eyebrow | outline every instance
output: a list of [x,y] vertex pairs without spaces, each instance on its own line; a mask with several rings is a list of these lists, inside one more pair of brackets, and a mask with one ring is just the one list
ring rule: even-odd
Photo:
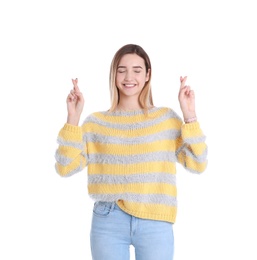
[[[141,66],[133,66],[133,68],[138,68],[143,69]],[[120,68],[126,68],[126,66],[118,66],[118,70]]]

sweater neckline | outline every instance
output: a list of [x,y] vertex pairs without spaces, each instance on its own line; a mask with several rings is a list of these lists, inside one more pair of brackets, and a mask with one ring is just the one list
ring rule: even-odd
[[[102,112],[106,115],[134,115],[142,114],[144,113],[144,109],[140,108],[142,109],[138,109],[122,110],[118,110],[110,112],[109,111],[109,110]],[[148,113],[153,112],[159,109],[159,108],[154,106],[150,108],[148,108]]]

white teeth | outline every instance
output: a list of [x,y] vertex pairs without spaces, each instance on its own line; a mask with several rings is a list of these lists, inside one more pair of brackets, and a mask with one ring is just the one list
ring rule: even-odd
[[125,87],[134,87],[136,85],[132,84],[125,84]]

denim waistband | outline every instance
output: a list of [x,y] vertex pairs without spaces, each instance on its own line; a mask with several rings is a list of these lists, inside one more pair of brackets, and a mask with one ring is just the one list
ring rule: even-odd
[[116,202],[110,202],[98,201],[94,203],[96,204],[94,205],[103,205],[107,208],[111,210],[109,211],[113,211],[115,209],[119,209],[119,208]]

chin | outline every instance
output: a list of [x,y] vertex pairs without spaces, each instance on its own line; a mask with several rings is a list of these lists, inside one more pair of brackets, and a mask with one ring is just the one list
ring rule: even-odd
[[130,91],[132,92],[125,91],[122,91],[122,95],[125,96],[139,96],[140,92],[136,91],[132,91],[134,92]]

